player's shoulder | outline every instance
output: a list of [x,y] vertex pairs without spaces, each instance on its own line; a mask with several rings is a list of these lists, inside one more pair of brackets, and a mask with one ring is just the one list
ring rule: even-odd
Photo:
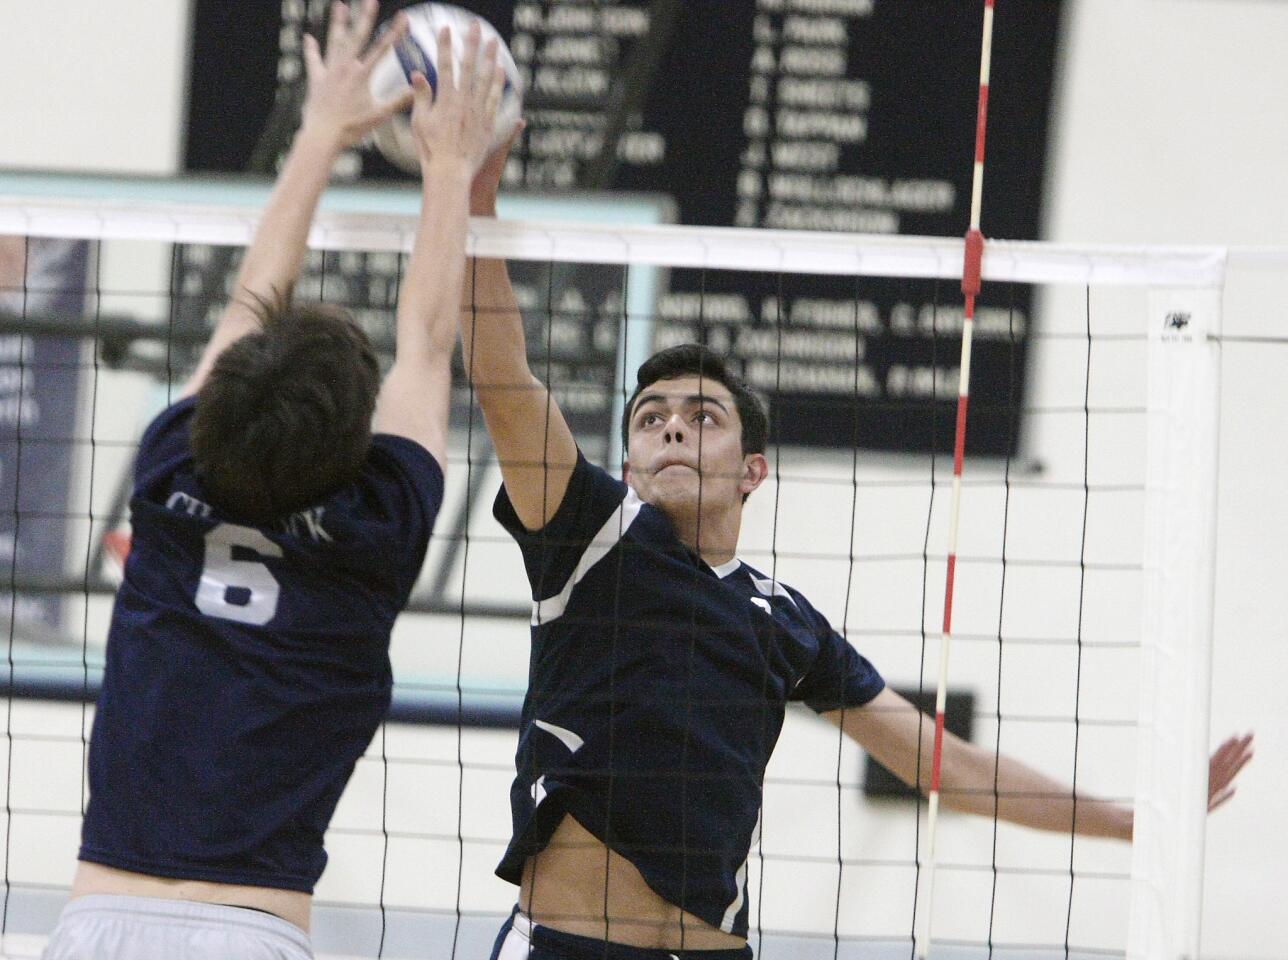
[[795,598],[804,599],[803,594],[793,586],[785,582],[772,571],[764,571],[752,565],[742,558],[738,558],[738,565],[736,572],[746,577],[751,583],[779,593],[789,593]]
[[735,575],[742,577],[751,589],[764,596],[776,596],[785,597],[790,600],[795,608],[799,610],[812,620],[818,619],[821,615],[801,591],[778,577],[772,572],[765,572],[740,559]]
[[579,445],[576,449],[576,461],[573,468],[572,478],[582,482],[605,486],[617,491],[625,492],[628,486],[618,477],[613,476],[603,465],[594,462],[587,457]]
[[[538,536],[544,541],[549,533],[556,531],[576,536],[580,532],[593,532],[609,516],[631,498],[632,491],[627,484],[604,468],[588,459],[578,446],[576,459],[561,501],[544,528],[538,531],[529,531],[521,522],[510,498],[510,493],[504,482],[499,489],[493,507],[494,515],[504,528],[522,541]],[[631,507],[638,513],[639,504],[634,502]]]
[[185,433],[195,411],[197,396],[191,393],[169,403],[156,413],[145,429],[140,441],[140,447],[144,448],[177,433]]
[[387,433],[377,433],[373,435],[363,474],[378,475],[392,471],[404,476],[416,484],[441,492],[445,476],[444,466],[428,449],[418,442],[403,435]]
[[356,532],[369,527],[377,539],[422,530],[427,536],[442,502],[445,480],[442,465],[427,449],[415,441],[398,434],[374,434],[362,468],[351,483],[328,496],[320,506],[337,518],[343,517]]
[[141,435],[135,459],[135,492],[146,493],[189,464],[192,458],[189,436],[189,427],[195,410],[196,396],[187,396],[167,406],[154,416]]

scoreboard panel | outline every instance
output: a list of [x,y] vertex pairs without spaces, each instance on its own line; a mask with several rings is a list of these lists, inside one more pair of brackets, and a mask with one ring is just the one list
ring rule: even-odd
[[[465,0],[460,4],[488,18],[505,35],[525,80],[527,129],[505,172],[504,189],[515,192],[624,191],[669,195],[681,224],[948,236],[963,235],[969,216],[983,4],[972,0]],[[771,403],[775,438],[780,443],[890,450],[950,449],[962,309],[956,284],[675,271],[650,320],[653,346],[698,339],[721,351]],[[247,0],[232,7],[214,0],[197,0],[187,161],[190,171],[269,169],[289,142],[301,93],[300,36],[324,23],[326,4],[311,0]],[[1062,0],[999,0],[996,17],[983,228],[987,236],[1035,240],[1039,235],[1045,160]],[[1031,290],[986,288],[978,306],[968,447],[972,454],[1001,455],[1016,451],[1032,303]],[[562,270],[547,278],[542,323],[565,326],[583,322],[586,349],[609,358],[602,322],[614,295],[584,271]],[[359,148],[345,158],[341,174],[354,179],[405,177],[373,151]],[[244,68],[234,84],[212,73],[227,48],[242,51]],[[597,417],[582,425],[593,432],[613,427]],[[409,3],[385,2],[383,17]],[[611,389],[597,380],[577,390]]]

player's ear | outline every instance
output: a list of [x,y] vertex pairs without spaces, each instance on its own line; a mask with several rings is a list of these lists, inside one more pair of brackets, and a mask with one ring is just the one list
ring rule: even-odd
[[624,459],[622,465],[622,478],[623,482],[629,485],[630,483],[630,462]]
[[753,453],[744,456],[744,469],[739,485],[740,492],[745,496],[753,492],[764,482],[768,474],[768,464],[767,459],[763,453]]

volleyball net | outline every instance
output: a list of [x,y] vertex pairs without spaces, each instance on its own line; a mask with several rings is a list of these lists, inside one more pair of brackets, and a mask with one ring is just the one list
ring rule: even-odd
[[[1223,252],[1217,249],[1113,248],[991,241],[985,256],[968,447],[958,543],[949,725],[991,750],[1016,756],[1086,793],[1131,803],[1137,815],[1133,845],[1033,832],[987,818],[941,817],[932,956],[1183,956],[1197,953],[1206,793]],[[738,556],[800,590],[902,691],[928,707],[935,697],[961,305],[962,242],[944,239],[504,220],[471,223],[470,253],[509,260],[537,374],[549,382],[589,458],[614,467],[622,461],[616,426],[637,365],[655,349],[696,339],[718,349],[769,403],[771,477],[748,505]],[[11,936],[48,930],[71,878],[86,787],[82,771],[115,579],[128,544],[129,465],[142,428],[178,390],[228,292],[228,277],[255,224],[251,206],[0,197],[8,274],[0,278],[1,547],[6,651],[4,929]],[[394,632],[395,708],[350,783],[331,828],[313,935],[320,955],[483,956],[516,891],[491,873],[509,837],[508,796],[518,712],[527,675],[529,595],[518,552],[490,515],[500,475],[466,383],[456,384],[446,499],[419,587]],[[761,831],[749,865],[753,946],[760,957],[904,956],[924,925],[925,807],[899,793],[834,727],[792,710],[768,772]],[[323,209],[298,295],[347,305],[385,353],[391,350],[393,307],[416,222],[408,212]]]

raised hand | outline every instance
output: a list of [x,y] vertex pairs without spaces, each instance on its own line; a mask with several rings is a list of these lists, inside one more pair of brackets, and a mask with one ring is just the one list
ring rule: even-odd
[[467,30],[459,76],[456,70],[450,30],[443,28],[437,36],[437,92],[432,91],[425,77],[417,72],[412,77],[414,100],[412,127],[422,167],[432,158],[462,161],[472,177],[484,163],[491,149],[496,113],[504,89],[505,71],[497,63],[498,50],[495,38],[481,46],[481,28],[476,20]]
[[400,13],[376,42],[367,49],[378,12],[378,0],[364,0],[356,18],[351,17],[346,2],[333,0],[325,58],[314,36],[305,35],[303,48],[308,90],[303,110],[303,127],[331,136],[341,148],[352,145],[397,112],[407,109],[413,100],[411,91],[381,103],[376,102],[369,89],[369,78],[376,64],[392,46],[406,35],[408,24],[405,15]]
[[1235,791],[1234,781],[1237,775],[1252,758],[1253,734],[1247,734],[1241,737],[1230,737],[1219,746],[1210,759],[1208,786],[1209,790],[1208,811],[1211,812],[1231,798]]

